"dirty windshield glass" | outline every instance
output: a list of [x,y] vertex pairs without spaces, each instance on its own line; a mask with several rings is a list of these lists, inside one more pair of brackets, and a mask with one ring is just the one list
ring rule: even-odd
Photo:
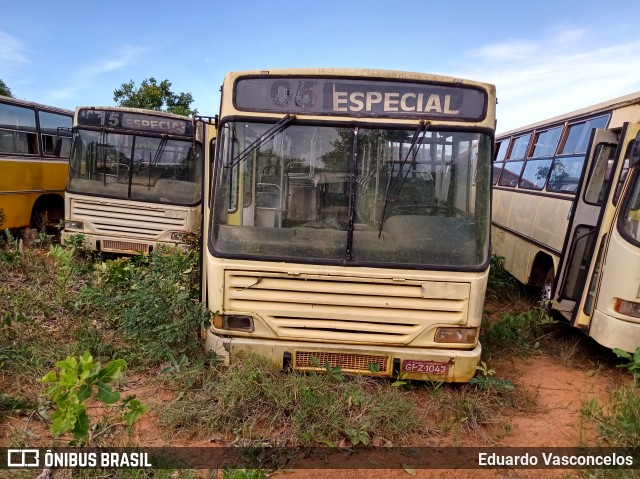
[[419,130],[415,128],[399,130],[291,124],[237,162],[238,154],[273,128],[273,124],[245,122],[229,122],[221,128],[212,240],[213,249],[223,255],[285,260],[324,261],[329,263],[431,265],[456,268],[478,266],[487,262],[488,251],[491,138],[480,133]]
[[199,149],[193,142],[157,137],[85,130],[74,130],[70,164],[68,190],[74,192],[155,202],[190,205],[199,202],[201,194],[201,157]]

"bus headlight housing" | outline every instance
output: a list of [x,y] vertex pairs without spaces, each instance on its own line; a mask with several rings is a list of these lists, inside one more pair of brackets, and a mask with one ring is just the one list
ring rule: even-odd
[[84,230],[84,223],[81,221],[65,221],[64,226],[65,229],[70,230],[83,232]]
[[617,298],[615,302],[614,309],[618,313],[633,317],[640,318],[640,303],[633,302],[624,300]]
[[213,319],[213,323],[216,329],[232,330],[246,332],[253,332],[254,330],[253,318],[245,315],[224,315],[218,314]]
[[434,341],[438,343],[449,343],[472,344],[476,342],[476,328],[467,328],[445,327],[441,327],[436,330]]

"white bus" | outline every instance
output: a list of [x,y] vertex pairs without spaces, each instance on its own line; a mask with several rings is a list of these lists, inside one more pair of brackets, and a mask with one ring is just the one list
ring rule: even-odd
[[203,167],[201,150],[202,134],[202,123],[185,117],[163,112],[117,107],[78,107],[75,112],[72,144],[65,201],[66,215],[62,241],[74,234],[82,234],[94,250],[128,254],[148,254],[157,244],[178,245],[185,241],[185,233],[194,232],[200,227],[202,219],[201,207]]
[[208,195],[206,199],[203,274],[204,301],[213,315],[211,327],[205,331],[207,345],[230,363],[240,351],[254,351],[280,366],[297,370],[322,370],[328,365],[341,367],[346,373],[465,382],[474,376],[481,352],[478,337],[488,273],[490,221],[490,172],[495,119],[495,88],[490,84],[419,73],[347,69],[293,69],[228,73],[223,83],[215,162],[205,161]]
[[505,268],[521,282],[545,288],[545,298],[550,299],[553,310],[601,344],[608,347],[634,351],[640,344],[640,235],[638,229],[640,200],[637,164],[629,159],[640,127],[640,93],[635,93],[501,134],[497,137],[493,176],[492,245],[494,254],[504,257]]

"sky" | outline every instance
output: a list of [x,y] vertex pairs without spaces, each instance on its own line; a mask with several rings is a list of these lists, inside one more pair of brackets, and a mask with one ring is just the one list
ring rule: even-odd
[[219,88],[227,71],[304,67],[365,68],[426,72],[493,83],[497,86],[497,132],[502,132],[640,90],[640,11],[636,0],[610,0],[605,3],[586,0],[487,1],[477,0],[326,0],[313,2],[280,0],[209,1],[193,0],[134,0],[84,1],[0,0],[0,76],[17,98],[65,108],[115,105],[112,91],[132,79],[138,86],[146,78],[171,81],[173,91],[192,93],[198,114],[214,116],[219,108]]

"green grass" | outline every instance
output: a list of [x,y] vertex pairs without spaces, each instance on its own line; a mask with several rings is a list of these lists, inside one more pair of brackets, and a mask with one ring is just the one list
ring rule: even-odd
[[244,440],[267,440],[279,445],[308,445],[337,444],[344,440],[349,441],[358,432],[372,440],[374,436],[394,443],[411,434],[419,431],[420,427],[415,420],[416,412],[409,395],[383,381],[362,377],[352,377],[340,382],[325,374],[286,373],[269,367],[262,358],[247,355],[232,363],[228,369],[210,369],[203,372],[198,385],[159,411],[162,425],[169,430],[205,437],[219,432]]

